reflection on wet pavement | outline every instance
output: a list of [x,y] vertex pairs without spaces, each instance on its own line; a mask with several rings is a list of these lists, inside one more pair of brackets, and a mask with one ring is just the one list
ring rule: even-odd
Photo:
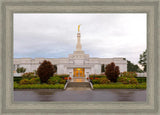
[[146,90],[138,89],[102,89],[92,90],[89,88],[68,88],[67,90],[53,89],[32,89],[18,90],[14,90],[14,100],[17,101],[146,101]]

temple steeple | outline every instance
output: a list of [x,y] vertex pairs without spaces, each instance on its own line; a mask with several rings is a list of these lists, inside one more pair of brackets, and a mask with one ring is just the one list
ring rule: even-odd
[[78,25],[78,27],[77,40],[76,51],[82,51],[82,47],[80,41],[80,36],[81,38],[80,31],[80,25]]

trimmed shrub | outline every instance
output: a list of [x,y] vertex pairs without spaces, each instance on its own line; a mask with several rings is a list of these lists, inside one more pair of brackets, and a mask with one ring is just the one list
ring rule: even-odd
[[26,84],[30,84],[30,80],[28,79],[22,79],[19,84],[22,85]]
[[61,78],[57,77],[52,77],[48,80],[48,84],[58,84],[61,80]]
[[100,78],[106,78],[106,76],[101,74],[97,75],[95,74],[91,74],[93,75],[89,75],[90,80],[91,79]]
[[68,79],[69,75],[67,74],[63,74],[57,75],[58,74],[54,75],[54,77],[58,77],[64,79],[67,77]]
[[124,77],[133,78],[137,77],[137,76],[136,72],[122,72],[120,75],[120,77]]
[[61,84],[65,84],[66,82],[67,81],[62,79],[58,82]]
[[26,68],[22,67],[18,67],[20,68],[17,68],[16,72],[17,70],[17,73],[24,73],[26,70]]
[[93,79],[92,81],[91,79],[92,84],[99,84],[101,82],[97,79]]
[[35,72],[27,72],[29,73],[25,73],[22,75],[22,79],[31,79],[37,77],[34,73]]
[[138,84],[138,82],[136,78],[129,78],[129,83],[132,84]]
[[64,84],[54,84],[56,85],[48,84],[32,84],[24,85],[20,85],[16,83],[14,83],[14,89],[64,89]]
[[37,72],[38,76],[39,76],[42,83],[47,83],[49,78],[52,76],[53,76],[54,72],[54,68],[50,61],[44,60],[40,66],[38,67]]
[[138,81],[138,83],[146,83],[147,80],[146,77],[136,77],[136,78]]
[[109,84],[110,82],[111,81],[106,78],[100,78],[99,81],[100,84]]
[[13,79],[15,80],[13,81],[19,83],[22,79],[22,77],[14,77]]
[[113,62],[111,63],[106,66],[106,70],[105,73],[108,79],[112,82],[117,82],[117,79],[120,73],[119,68],[119,66],[115,66],[115,63]]
[[38,77],[36,78],[34,78],[30,79],[30,84],[40,84],[40,78]]
[[119,77],[118,80],[118,82],[122,82],[124,84],[138,84],[138,82],[136,78],[131,78],[123,77]]
[[116,84],[95,84],[93,85],[94,89],[146,89],[146,84],[137,84],[139,85],[133,84],[120,84],[114,83]]

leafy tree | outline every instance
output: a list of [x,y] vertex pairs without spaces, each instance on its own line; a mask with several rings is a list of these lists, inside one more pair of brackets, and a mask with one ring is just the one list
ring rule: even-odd
[[146,72],[147,66],[147,50],[145,50],[141,55],[140,53],[140,57],[139,64],[143,66],[143,71]]
[[47,83],[48,79],[53,76],[54,72],[54,68],[50,61],[44,60],[38,68],[37,71],[38,76],[40,77],[41,83]]
[[26,70],[26,68],[22,67],[20,67],[16,69],[17,73],[24,73]]
[[103,63],[101,66],[101,72],[105,72],[105,65]]
[[118,77],[120,73],[119,66],[115,66],[115,63],[113,62],[111,63],[106,66],[106,70],[105,73],[108,79],[112,82],[117,82]]
[[142,72],[142,71],[136,63],[136,65],[132,63],[132,62],[127,60],[127,71],[130,72]]

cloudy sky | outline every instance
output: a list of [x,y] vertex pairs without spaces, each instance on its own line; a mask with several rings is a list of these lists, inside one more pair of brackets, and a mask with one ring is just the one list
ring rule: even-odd
[[81,31],[81,39],[82,49],[88,54],[92,57],[104,57],[108,58],[119,57],[123,57],[132,62],[137,64],[139,59],[139,55],[146,49],[146,13],[128,13],[130,14],[122,13],[116,14],[111,13],[105,14],[58,14],[55,13],[51,14],[19,14],[15,13],[14,16],[14,58],[18,58],[29,57],[34,58],[38,57],[51,58],[55,58],[68,57],[68,54],[72,54],[76,48],[78,25],[81,24],[80,33]]

